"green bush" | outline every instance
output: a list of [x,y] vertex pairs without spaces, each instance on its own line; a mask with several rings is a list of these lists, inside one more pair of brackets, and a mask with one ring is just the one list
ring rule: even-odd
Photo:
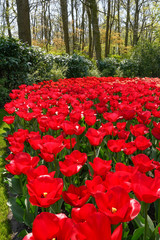
[[122,71],[122,77],[134,77],[138,75],[139,68],[139,64],[138,61],[131,59],[125,59],[121,61],[120,64],[119,69],[121,73]]
[[89,75],[89,68],[90,70],[92,66],[93,68],[92,62],[84,57],[76,54],[72,54],[74,55],[70,56],[68,61],[67,66],[66,76],[67,78],[71,78],[84,77]]
[[106,77],[113,76],[116,74],[116,70],[119,64],[118,63],[116,59],[114,58],[106,58],[103,60],[99,60],[97,63],[98,68],[101,73],[101,75]]
[[9,98],[8,93],[13,89],[17,89],[19,85],[24,84],[31,84],[40,81],[50,79],[53,74],[53,69],[52,71],[53,66],[54,58],[52,54],[46,54],[39,49],[34,47],[30,47],[27,45],[17,40],[12,38],[8,38],[0,37],[0,90],[1,94],[0,95],[1,105],[2,107]]
[[20,42],[20,41],[13,39],[0,37],[0,78],[6,79],[5,80],[5,82],[3,86],[10,90],[14,89],[12,88],[16,88],[21,84],[27,84],[27,74],[30,68],[31,63],[30,60],[30,51],[29,47],[25,44]]
[[29,70],[28,79],[31,82],[36,82],[51,79],[51,71],[53,67],[54,61],[54,56],[51,54],[45,54],[44,52],[37,48],[33,48],[32,46],[31,50],[32,52],[30,62],[31,60],[31,65]]
[[57,55],[53,56],[54,61],[57,65],[59,67],[67,67],[67,66],[69,59],[69,55],[67,54],[63,55]]
[[142,43],[144,44],[140,44],[134,49],[132,58],[138,61],[139,67],[138,76],[143,77],[160,77],[160,46],[153,43],[147,42]]
[[102,77],[101,76],[101,75],[98,69],[94,66],[94,67],[89,70],[88,76]]
[[52,68],[49,74],[50,74],[50,79],[52,79],[54,81],[58,81],[60,79],[64,79],[65,77],[66,67],[65,66],[61,66],[61,67],[54,63]]
[[0,107],[2,107],[3,106],[5,102],[9,100],[9,92],[10,94],[9,88],[8,90],[5,86],[5,83],[7,79],[5,78],[0,78]]

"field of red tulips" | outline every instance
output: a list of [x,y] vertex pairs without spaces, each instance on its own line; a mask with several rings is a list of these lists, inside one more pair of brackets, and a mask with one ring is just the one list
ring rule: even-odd
[[11,101],[4,106],[9,115],[2,120],[11,125],[6,137],[10,153],[6,158],[6,173],[11,173],[6,180],[12,194],[9,200],[9,205],[17,221],[25,223],[27,230],[23,230],[23,240],[134,240],[158,240],[160,236],[160,155],[160,88],[158,84],[160,79],[146,79],[104,78],[87,77],[83,78],[58,80],[58,82],[46,81],[30,86],[22,85],[10,93]]

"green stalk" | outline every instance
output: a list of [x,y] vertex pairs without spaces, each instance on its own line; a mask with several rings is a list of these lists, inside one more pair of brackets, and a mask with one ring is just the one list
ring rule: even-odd
[[77,134],[77,150],[79,150],[79,136]]
[[42,212],[45,212],[45,208],[43,207],[41,207]]
[[94,148],[94,158],[96,158],[96,154],[95,145]]
[[158,217],[157,222],[160,223],[160,199],[156,200],[158,201]]
[[72,138],[70,134],[70,151],[72,154]]
[[55,156],[54,162],[55,164],[55,171],[56,171],[55,175],[56,179],[59,175],[59,164],[56,154]]
[[143,240],[147,240],[147,232],[148,228],[147,215],[147,203],[144,202],[144,212],[145,224],[144,235]]

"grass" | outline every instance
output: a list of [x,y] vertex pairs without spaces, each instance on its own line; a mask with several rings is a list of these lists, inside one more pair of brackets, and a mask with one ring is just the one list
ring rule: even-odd
[[7,205],[7,201],[8,197],[7,196],[6,189],[3,182],[3,174],[2,174],[4,169],[5,163],[4,158],[3,160],[2,156],[6,150],[6,145],[1,134],[5,132],[3,129],[9,125],[5,124],[2,120],[4,115],[5,117],[6,113],[3,109],[0,109],[0,240],[10,240],[11,238],[11,231],[9,222],[7,218],[9,211],[9,209]]

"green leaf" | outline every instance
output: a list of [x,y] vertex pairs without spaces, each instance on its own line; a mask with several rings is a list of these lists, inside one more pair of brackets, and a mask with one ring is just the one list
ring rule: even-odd
[[144,227],[140,227],[142,228],[139,228],[135,230],[131,239],[132,240],[138,240],[140,237],[144,232]]
[[158,228],[160,227],[160,223],[159,223],[154,230],[151,235],[149,239],[150,240],[159,240],[160,238]]
[[87,165],[92,176],[93,176],[94,172],[92,167],[88,162],[87,160]]
[[11,181],[12,181],[12,188],[14,192],[20,195],[21,193],[22,195],[22,192],[20,182],[18,178],[14,178],[14,176]]
[[29,212],[30,213],[26,213],[25,211],[24,218],[24,222],[28,227],[32,228],[32,226],[34,219],[34,214]]
[[125,221],[123,224],[123,238],[126,239],[126,238],[129,239],[127,237],[129,233],[129,228],[127,223]]
[[25,229],[21,231],[18,235],[19,238],[24,238],[28,233]]
[[139,227],[144,227],[144,222],[145,222],[143,217],[139,214],[134,220],[134,221],[137,225]]
[[14,217],[16,217],[14,218],[20,222],[23,222],[24,210],[24,209],[19,206],[16,202],[16,199],[14,198],[9,198],[8,205],[11,209]]
[[150,215],[147,215],[147,219],[150,230],[153,232],[155,229],[153,222],[149,216]]

